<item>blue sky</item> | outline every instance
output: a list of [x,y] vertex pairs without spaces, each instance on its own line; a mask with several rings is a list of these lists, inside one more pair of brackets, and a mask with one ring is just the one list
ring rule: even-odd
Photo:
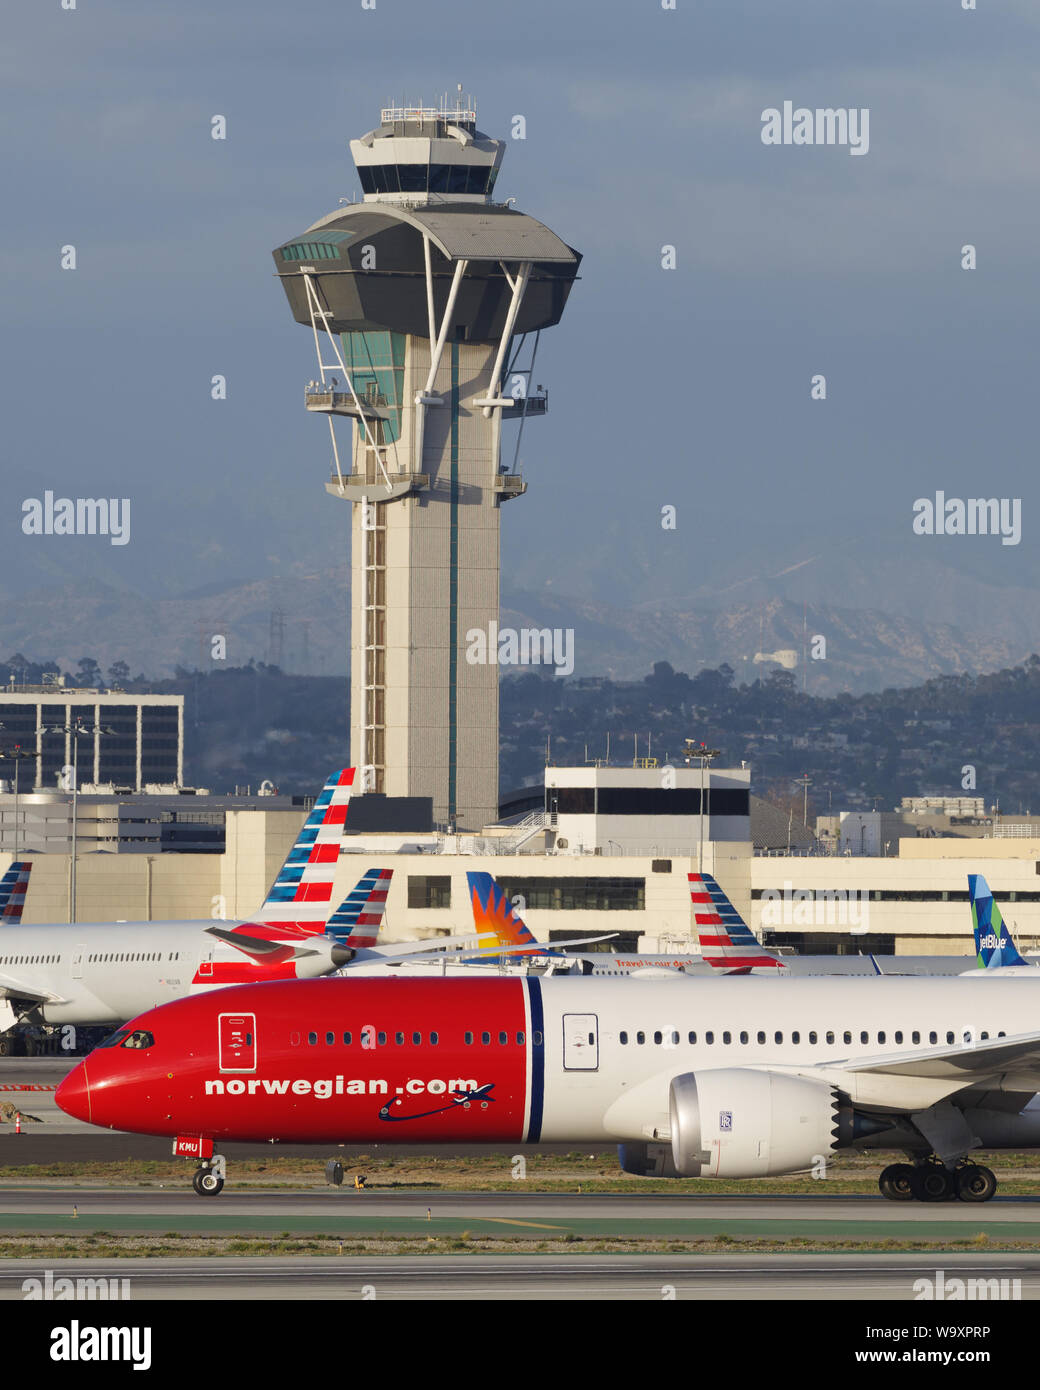
[[[1038,179],[1037,12],[1023,2],[963,11],[955,0],[865,6],[659,3],[486,3],[338,0],[129,3],[35,0],[5,17],[0,90],[5,119],[3,457],[4,593],[88,576],[155,595],[323,567],[343,555],[346,510],[326,497],[327,434],[301,407],[313,353],[273,277],[271,249],[358,190],[346,142],[378,123],[378,108],[390,100],[431,100],[460,81],[475,97],[481,129],[507,139],[513,114],[526,115],[527,140],[510,141],[498,187],[585,255],[564,321],[543,338],[537,377],[550,387],[550,415],[528,426],[522,454],[530,495],[504,514],[504,563],[518,583],[670,603],[856,543],[889,567],[937,558],[1000,585],[1040,586],[1034,531]],[[21,502],[44,492],[131,497],[132,543],[116,548],[92,538],[47,541],[21,535]],[[1022,498],[1023,544],[912,537],[912,502],[935,491]],[[763,146],[760,112],[787,99],[801,105],[870,108],[870,151]],[[678,531],[664,536],[658,521],[662,504],[678,507]],[[212,374],[228,376],[228,401],[209,400]],[[827,374],[828,401],[810,402],[809,380]],[[805,596],[835,596],[813,567]],[[960,270],[960,247],[977,245],[979,269]],[[59,247],[76,245],[78,269],[59,270]],[[227,141],[209,139],[214,113],[228,117]],[[677,247],[677,270],[660,269],[662,245]]]

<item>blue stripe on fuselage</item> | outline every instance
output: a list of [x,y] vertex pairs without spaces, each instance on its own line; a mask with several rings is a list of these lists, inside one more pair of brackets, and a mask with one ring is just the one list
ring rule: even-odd
[[531,1081],[530,1114],[526,1143],[536,1143],[540,1141],[543,1114],[544,1094],[544,1017],[540,980],[529,976],[526,981],[529,996],[531,1023]]

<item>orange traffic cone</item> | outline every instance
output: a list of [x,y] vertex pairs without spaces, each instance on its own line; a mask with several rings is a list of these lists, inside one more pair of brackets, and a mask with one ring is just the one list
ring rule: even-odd
[[16,1112],[15,1134],[21,1134],[21,1116],[20,1112]]

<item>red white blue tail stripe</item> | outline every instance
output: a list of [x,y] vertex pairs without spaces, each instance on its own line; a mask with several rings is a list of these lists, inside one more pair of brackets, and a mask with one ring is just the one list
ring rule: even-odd
[[28,883],[32,867],[32,861],[14,861],[0,880],[0,925],[16,925],[21,921]]
[[309,930],[323,932],[329,917],[333,885],[355,772],[355,768],[345,768],[332,775],[326,783],[263,905],[253,920],[266,924],[288,923]]
[[707,964],[731,973],[762,967],[785,969],[779,958],[765,951],[712,875],[689,873],[688,877],[702,957]]
[[376,945],[384,914],[393,869],[372,869],[367,871],[329,919],[326,929],[327,933],[354,948],[370,948]]

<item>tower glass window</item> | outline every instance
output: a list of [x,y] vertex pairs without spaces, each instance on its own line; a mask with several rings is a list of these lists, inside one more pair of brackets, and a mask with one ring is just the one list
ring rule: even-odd
[[377,407],[387,408],[392,412],[391,417],[383,422],[383,441],[395,443],[400,436],[404,378],[406,335],[396,332],[377,330],[358,330],[341,335],[344,365],[350,375],[359,398]]

